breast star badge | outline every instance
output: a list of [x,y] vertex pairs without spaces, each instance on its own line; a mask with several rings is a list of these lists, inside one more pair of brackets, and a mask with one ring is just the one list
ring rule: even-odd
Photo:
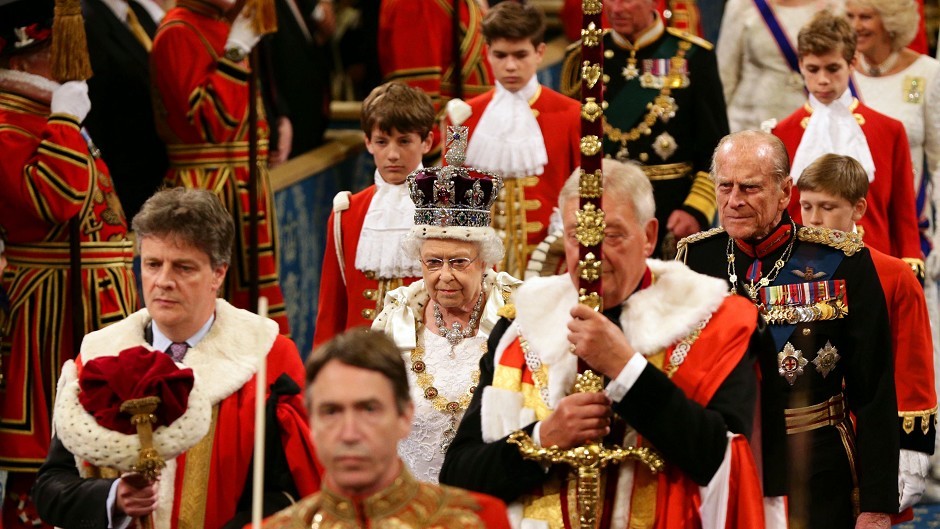
[[816,357],[813,361],[817,371],[825,378],[834,367],[841,357],[838,353],[836,349],[828,340],[824,347],[819,350]]
[[795,383],[796,378],[804,372],[803,368],[809,361],[802,356],[802,351],[794,348],[792,344],[788,342],[782,351],[778,353],[778,371],[780,375],[784,377],[791,386]]

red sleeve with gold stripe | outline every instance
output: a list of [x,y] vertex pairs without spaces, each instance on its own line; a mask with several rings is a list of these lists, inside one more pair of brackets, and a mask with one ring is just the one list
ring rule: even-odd
[[[452,0],[384,0],[381,5],[378,37],[379,63],[385,81],[399,81],[423,90],[431,97],[436,111],[440,112],[444,104],[454,96],[452,57]],[[463,35],[461,52],[463,96],[467,99],[485,93],[492,84],[492,74],[484,52],[484,41],[482,35],[482,13],[474,0],[460,0],[460,16]]]
[[87,144],[82,136],[76,118],[63,114],[49,116],[47,124],[38,137],[26,129],[16,126],[0,126],[0,151],[5,153],[0,159],[0,166],[6,182],[4,194],[9,193],[10,203],[21,204],[49,224],[62,224],[79,213],[92,182],[93,171],[90,170]]
[[869,249],[886,297],[892,336],[901,448],[933,454],[936,433],[935,418],[937,411],[932,339],[927,308],[923,290],[905,262],[873,249]]
[[[154,42],[151,59],[155,85],[166,113],[166,121],[177,140],[186,143],[215,143],[235,140],[240,132],[240,126],[247,116],[249,71],[246,60],[236,63],[218,55],[222,46],[210,41],[224,39],[228,26],[203,32],[191,23],[172,20],[162,25]],[[225,24],[218,21],[206,20],[203,24]]]

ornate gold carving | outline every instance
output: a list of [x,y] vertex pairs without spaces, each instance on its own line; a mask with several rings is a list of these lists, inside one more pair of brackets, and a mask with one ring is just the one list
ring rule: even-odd
[[588,97],[582,106],[581,117],[593,123],[599,117],[603,114],[602,107],[596,103],[596,98]]
[[584,288],[579,289],[579,298],[578,300],[580,304],[585,305],[596,311],[600,311],[603,306],[603,301],[601,295],[597,292],[592,292],[588,293]]
[[594,47],[598,45],[603,34],[603,30],[596,27],[595,23],[591,22],[586,29],[581,29],[582,45],[588,47]]
[[593,15],[599,14],[602,9],[602,0],[582,0],[582,10],[584,14]]
[[602,173],[600,169],[597,170],[593,173],[588,173],[581,168],[579,183],[580,196],[584,198],[601,198],[603,190],[602,183]]
[[593,156],[599,153],[603,146],[601,141],[596,135],[589,135],[581,138],[580,143],[580,149],[582,153],[587,156]]
[[573,390],[576,393],[597,393],[603,391],[603,379],[591,370],[585,370],[584,372],[578,374]]
[[590,252],[585,255],[585,260],[580,260],[578,265],[579,277],[589,282],[593,282],[600,278],[602,262],[596,259],[595,255]]
[[584,61],[582,65],[581,75],[583,80],[587,82],[589,88],[593,88],[602,75],[601,64],[591,64],[590,61]]
[[655,474],[663,471],[665,464],[661,457],[651,449],[644,447],[606,447],[600,444],[592,443],[566,450],[560,449],[556,446],[545,448],[536,446],[527,433],[521,430],[510,435],[507,442],[516,445],[523,458],[544,463],[569,465],[577,474],[577,487],[581,529],[594,529],[601,501],[599,493],[601,471],[610,464],[619,464],[628,459],[634,459],[644,464]]
[[604,235],[604,230],[606,226],[604,212],[591,203],[586,203],[576,214],[577,225],[576,230],[576,237],[580,244],[584,246],[596,246],[602,242]]

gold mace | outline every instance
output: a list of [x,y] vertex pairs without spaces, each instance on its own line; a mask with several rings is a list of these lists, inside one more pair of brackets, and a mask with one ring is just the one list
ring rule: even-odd
[[[150,396],[124,401],[120,407],[120,411],[131,415],[131,424],[135,426],[141,446],[138,455],[138,462],[131,468],[152,483],[157,480],[161,471],[166,465],[164,460],[153,446],[153,424],[157,421],[154,413],[161,401],[160,397]],[[151,516],[146,516],[139,519],[143,529],[152,529],[152,523]]]
[[[664,462],[656,452],[646,447],[631,447],[609,446],[589,441],[584,445],[564,450],[554,445],[547,448],[536,446],[528,434],[521,430],[510,435],[507,442],[517,445],[523,458],[543,463],[558,464],[567,464],[576,474],[576,482],[580,529],[594,529],[597,525],[598,512],[600,504],[601,473],[609,464],[619,464],[628,459],[634,459],[646,465],[654,475],[664,470]],[[603,388],[602,378],[588,370],[578,375],[575,385],[575,393],[601,392]]]

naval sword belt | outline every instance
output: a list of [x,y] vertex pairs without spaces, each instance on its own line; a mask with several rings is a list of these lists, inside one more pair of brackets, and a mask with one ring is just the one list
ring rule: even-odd
[[[70,269],[70,247],[68,242],[40,242],[23,244],[7,244],[5,251],[5,255],[10,265],[27,268],[43,268]],[[130,240],[100,242],[86,241],[80,243],[81,269],[105,268],[131,266],[133,262],[134,252],[134,243]]]
[[804,407],[784,409],[787,434],[795,434],[810,431],[824,427],[837,425],[847,420],[848,416],[845,407],[845,397],[840,393],[820,403]]
[[[243,167],[248,167],[249,161],[249,142],[245,141],[210,144],[173,144],[167,145],[170,166],[175,169],[213,168],[222,166]],[[267,161],[268,145],[268,140],[259,140],[257,160],[262,161]]]
[[650,181],[656,181],[671,180],[688,177],[693,169],[693,165],[689,162],[655,165],[646,165],[640,166]]

